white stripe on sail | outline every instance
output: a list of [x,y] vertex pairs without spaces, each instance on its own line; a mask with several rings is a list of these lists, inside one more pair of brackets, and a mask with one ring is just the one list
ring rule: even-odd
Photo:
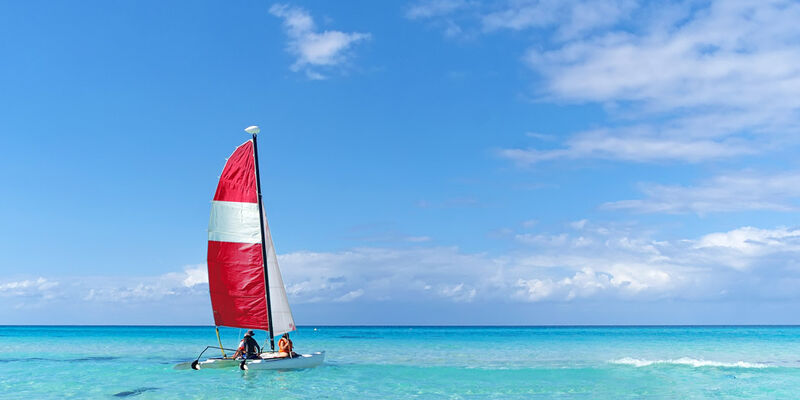
[[234,202],[222,201],[212,201],[212,207],[210,217],[208,233],[208,240],[213,241],[243,243],[261,243],[259,216],[258,207],[257,203]]
[[266,216],[266,212],[264,212],[264,225],[266,233],[267,261],[272,319],[271,324],[275,335],[278,336],[284,333],[296,330],[292,314],[281,275],[275,250]]

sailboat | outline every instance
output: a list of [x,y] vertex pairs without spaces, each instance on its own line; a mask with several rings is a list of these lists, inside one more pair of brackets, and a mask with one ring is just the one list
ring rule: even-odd
[[[259,173],[257,137],[260,130],[256,125],[244,129],[253,137],[238,147],[228,159],[221,175],[212,203],[208,234],[208,253],[207,260],[210,296],[219,347],[207,346],[193,362],[179,364],[175,368],[183,369],[222,368],[238,366],[242,369],[287,369],[310,368],[321,364],[324,360],[324,352],[279,357],[275,350],[275,336],[290,332],[296,329],[278,264],[277,257],[263,205]],[[236,351],[223,347],[219,332],[220,326],[267,331],[270,351],[263,351],[259,359],[237,360],[227,356],[226,351]],[[209,349],[220,349],[222,357],[212,357],[201,361],[201,357]]]

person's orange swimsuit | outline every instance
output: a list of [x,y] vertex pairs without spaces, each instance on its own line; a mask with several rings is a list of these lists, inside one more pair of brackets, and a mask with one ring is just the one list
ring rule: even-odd
[[282,338],[281,338],[278,343],[279,347],[279,351],[282,353],[286,353],[288,357],[288,355],[292,354],[293,345],[290,339]]

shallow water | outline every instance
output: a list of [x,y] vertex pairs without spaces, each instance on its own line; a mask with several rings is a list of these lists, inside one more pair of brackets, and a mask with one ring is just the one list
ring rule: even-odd
[[[301,327],[293,336],[297,352],[326,351],[325,366],[301,371],[174,370],[174,364],[194,359],[206,345],[217,345],[213,327],[0,327],[0,399],[100,398],[157,399],[283,398],[292,399],[320,398],[525,399],[718,398],[795,398],[800,387],[800,327]],[[241,330],[221,329],[225,347],[235,347]],[[263,343],[265,333],[257,332],[256,338]]]

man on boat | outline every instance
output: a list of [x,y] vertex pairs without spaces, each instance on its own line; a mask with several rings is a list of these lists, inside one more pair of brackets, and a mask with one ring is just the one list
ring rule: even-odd
[[258,359],[261,352],[260,347],[255,339],[253,339],[254,332],[252,330],[248,330],[245,334],[236,352],[233,357],[235,359],[240,356],[244,359]]
[[293,344],[290,338],[288,333],[284,333],[278,344],[279,348],[279,357],[295,357],[297,354],[293,352]]

